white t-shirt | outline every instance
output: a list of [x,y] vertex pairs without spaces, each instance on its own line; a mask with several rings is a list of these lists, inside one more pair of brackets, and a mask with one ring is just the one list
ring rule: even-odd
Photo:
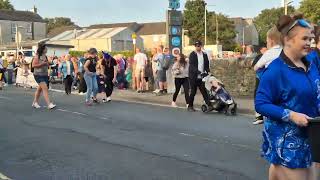
[[[202,74],[204,71],[204,63],[203,52],[195,52],[197,53],[198,63],[198,69]],[[199,75],[198,78],[201,78],[201,75]]]
[[139,53],[134,56],[134,60],[136,63],[136,68],[144,68],[146,64],[147,60],[147,56],[143,53]]
[[71,75],[71,70],[70,61],[66,61],[67,69],[67,75]]
[[259,60],[254,67],[254,70],[257,70],[261,68],[267,68],[268,66],[271,62],[279,57],[282,51],[282,47],[279,45],[277,45],[273,47],[266,51]]

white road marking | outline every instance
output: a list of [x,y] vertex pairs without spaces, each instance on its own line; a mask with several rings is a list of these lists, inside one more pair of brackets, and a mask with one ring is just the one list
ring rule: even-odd
[[184,133],[178,133],[181,135],[190,137],[194,137],[195,135]]
[[1,173],[0,174],[0,180],[13,180],[11,179],[10,178],[6,176]]
[[86,114],[74,111],[64,110],[66,109],[59,109],[61,108],[57,109],[59,111],[71,113],[83,116],[89,116]]
[[1,96],[0,96],[0,99],[10,100],[12,99],[7,97]]

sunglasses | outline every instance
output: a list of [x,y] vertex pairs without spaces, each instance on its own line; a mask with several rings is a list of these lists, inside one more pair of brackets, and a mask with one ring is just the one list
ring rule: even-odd
[[288,29],[287,33],[285,34],[287,34],[297,25],[298,25],[305,28],[311,28],[311,25],[304,19],[299,19],[295,21]]

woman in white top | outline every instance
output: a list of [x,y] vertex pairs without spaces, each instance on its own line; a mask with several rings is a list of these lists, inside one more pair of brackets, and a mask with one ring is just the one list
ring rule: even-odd
[[179,54],[177,58],[177,63],[176,61],[172,68],[172,73],[175,79],[175,92],[173,96],[172,107],[177,107],[176,102],[177,97],[180,91],[181,86],[183,86],[185,95],[186,106],[187,105],[189,104],[189,84],[188,73],[189,65],[185,58],[185,55],[183,54]]

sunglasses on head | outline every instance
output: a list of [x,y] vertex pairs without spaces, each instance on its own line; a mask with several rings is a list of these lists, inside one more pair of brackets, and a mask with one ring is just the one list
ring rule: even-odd
[[285,34],[287,34],[297,25],[298,25],[305,28],[311,28],[311,25],[304,19],[299,19],[295,21],[288,29],[287,33]]

